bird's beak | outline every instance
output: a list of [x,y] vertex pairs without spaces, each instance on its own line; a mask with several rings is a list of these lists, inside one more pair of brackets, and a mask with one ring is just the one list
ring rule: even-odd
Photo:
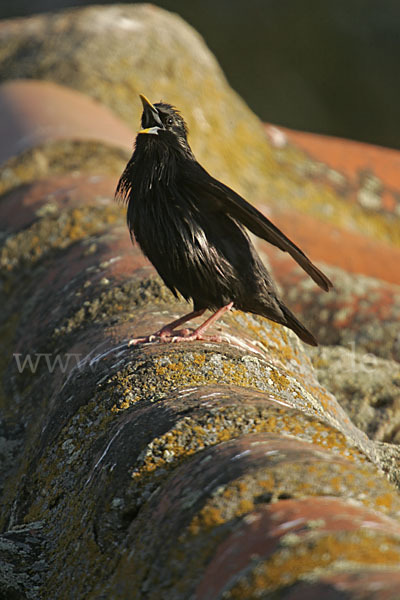
[[143,108],[142,122],[143,128],[139,132],[139,134],[153,134],[157,135],[159,130],[163,128],[163,125],[160,118],[157,110],[154,106],[144,95],[140,94],[140,98],[142,102]]

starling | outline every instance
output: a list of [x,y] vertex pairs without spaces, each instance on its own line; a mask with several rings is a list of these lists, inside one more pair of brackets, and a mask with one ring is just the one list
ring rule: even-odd
[[[131,344],[155,341],[189,341],[203,339],[204,331],[223,314],[233,307],[242,311],[258,314],[293,330],[301,340],[311,345],[317,345],[317,341],[280,299],[273,281],[253,246],[246,229],[291,255],[319,286],[327,292],[332,286],[330,280],[310,261],[306,255],[267,218],[234,191],[210,175],[197,161],[187,141],[188,129],[179,111],[169,104],[160,102],[153,105],[145,96],[140,95],[143,106],[141,129],[138,133],[133,154],[118,183],[116,195],[127,203],[127,222],[132,240],[137,242],[166,285],[177,298],[180,293],[187,301],[193,300],[193,311],[167,325],[152,335],[131,340]],[[208,308],[215,312],[193,332],[187,329],[177,330],[184,323],[203,314]]]

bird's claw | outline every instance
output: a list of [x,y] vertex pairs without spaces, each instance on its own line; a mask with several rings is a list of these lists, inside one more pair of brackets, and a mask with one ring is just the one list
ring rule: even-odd
[[150,340],[150,336],[146,337],[134,338],[128,341],[128,347],[133,346],[144,343],[148,343]]
[[[127,346],[135,346],[140,344],[153,343],[174,343],[180,341],[186,340],[190,336],[191,330],[184,328],[186,329],[179,330],[175,332],[171,331],[164,331],[160,330],[148,336],[141,337],[130,339]],[[196,339],[201,339],[200,337]]]
[[174,343],[182,342],[203,341],[219,343],[223,341],[220,336],[212,335],[210,336],[201,334],[200,332],[199,334],[195,333],[188,335],[181,335],[172,337],[171,342]]
[[191,333],[186,328],[185,330],[179,331],[174,335],[165,335],[152,334],[145,337],[134,338],[128,341],[128,346],[135,346],[140,344],[153,343],[174,343],[198,341],[204,341],[220,343],[224,340],[219,336],[206,336],[201,334]]

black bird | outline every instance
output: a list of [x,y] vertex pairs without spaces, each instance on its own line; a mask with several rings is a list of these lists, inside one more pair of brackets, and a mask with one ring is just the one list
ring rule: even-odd
[[[333,286],[330,280],[310,261],[306,255],[269,220],[233,190],[211,176],[196,160],[187,140],[188,129],[180,113],[171,105],[161,102],[153,105],[145,96],[140,95],[144,109],[134,151],[118,183],[116,195],[127,202],[127,221],[132,240],[136,240],[167,286],[177,298],[179,293],[187,300],[193,299],[194,311],[164,327],[152,335],[131,340],[131,344],[154,341],[177,341],[201,339],[206,328],[232,307],[247,312],[258,314],[292,329],[303,341],[311,345],[318,345],[316,340],[279,298],[274,284],[249,238],[246,229],[291,255],[319,286],[327,291]],[[176,328],[193,318],[202,315],[207,308],[216,312],[192,333],[186,329],[177,332]]]

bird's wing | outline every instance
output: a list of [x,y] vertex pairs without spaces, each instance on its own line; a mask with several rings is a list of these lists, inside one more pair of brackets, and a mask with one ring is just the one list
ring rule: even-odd
[[321,288],[327,291],[333,287],[332,283],[309,259],[300,248],[299,248],[267,218],[258,210],[230,188],[209,175],[200,164],[193,161],[192,167],[185,172],[190,179],[188,182],[192,188],[199,191],[197,198],[200,210],[204,209],[211,213],[223,212],[238,221],[253,233],[284,251],[289,253],[293,258],[310,276]]

